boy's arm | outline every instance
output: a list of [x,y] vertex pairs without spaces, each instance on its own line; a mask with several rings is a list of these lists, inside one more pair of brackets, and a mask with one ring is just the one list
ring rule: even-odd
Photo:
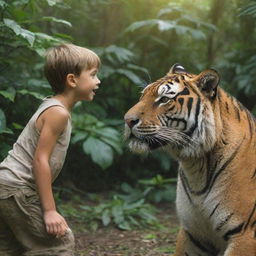
[[64,235],[68,227],[68,226],[64,218],[57,212],[53,195],[52,190],[52,176],[49,161],[50,158],[58,138],[62,132],[65,128],[67,124],[69,116],[68,112],[64,109],[60,107],[52,107],[48,109],[38,118],[37,123],[39,125],[40,135],[34,157],[33,164],[33,171],[42,207],[43,212],[43,216],[46,227],[47,232],[54,235],[59,236]]

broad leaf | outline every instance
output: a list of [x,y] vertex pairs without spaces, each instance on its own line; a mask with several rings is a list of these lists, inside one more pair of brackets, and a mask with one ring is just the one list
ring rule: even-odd
[[10,100],[10,101],[14,102],[14,99],[16,94],[15,90],[11,91],[5,91],[1,90],[0,92],[0,96],[1,95],[5,98]]
[[3,19],[5,25],[11,29],[17,35],[22,37],[28,41],[31,47],[32,46],[33,46],[35,39],[35,34],[32,32],[28,30],[24,29],[18,24],[13,20],[9,19]]
[[8,5],[7,4],[5,1],[1,0],[0,1],[0,7],[2,8]]
[[110,215],[110,211],[107,209],[103,211],[102,218],[102,222],[104,226],[107,226],[111,221]]
[[83,148],[84,152],[90,155],[94,163],[98,164],[102,168],[104,169],[108,167],[112,164],[113,160],[113,152],[110,146],[98,139],[93,137],[89,137],[83,144]]

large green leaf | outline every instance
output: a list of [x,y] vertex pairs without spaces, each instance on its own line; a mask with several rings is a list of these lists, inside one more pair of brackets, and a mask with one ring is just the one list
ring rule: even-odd
[[35,34],[32,32],[28,30],[24,29],[18,24],[13,20],[9,19],[3,19],[5,25],[12,30],[18,36],[20,36],[27,40],[30,46],[33,46],[35,39]]
[[14,90],[5,91],[1,90],[0,92],[0,96],[1,95],[5,98],[10,100],[10,101],[14,102],[15,94],[16,96],[16,91]]
[[0,1],[0,7],[2,8],[8,5],[7,4],[5,1],[1,0]]
[[86,153],[90,155],[93,161],[104,169],[108,167],[112,164],[113,160],[113,152],[110,146],[98,139],[93,137],[89,137],[83,144],[83,149],[85,152]]

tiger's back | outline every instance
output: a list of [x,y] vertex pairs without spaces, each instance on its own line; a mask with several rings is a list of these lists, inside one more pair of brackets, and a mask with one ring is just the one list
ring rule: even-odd
[[175,158],[179,161],[177,195],[176,206],[181,225],[181,230],[177,240],[176,256],[190,255],[215,256],[256,256],[256,131],[256,122],[252,114],[235,99],[218,86],[219,78],[217,73],[213,70],[205,71],[198,75],[192,75],[176,65],[171,70],[165,77],[146,87],[139,102],[126,113],[126,135],[130,140],[130,147],[135,151],[147,151],[164,145],[165,149]]

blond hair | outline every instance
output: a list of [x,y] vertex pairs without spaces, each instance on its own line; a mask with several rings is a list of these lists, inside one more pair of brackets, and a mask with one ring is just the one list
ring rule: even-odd
[[69,73],[74,74],[77,76],[81,75],[82,70],[88,70],[94,68],[100,68],[100,59],[97,54],[90,50],[86,48],[78,46],[71,44],[63,44],[49,49],[46,54],[46,59],[44,68],[44,72],[47,79],[52,88],[55,93],[59,93],[63,92],[65,88],[66,78]]

